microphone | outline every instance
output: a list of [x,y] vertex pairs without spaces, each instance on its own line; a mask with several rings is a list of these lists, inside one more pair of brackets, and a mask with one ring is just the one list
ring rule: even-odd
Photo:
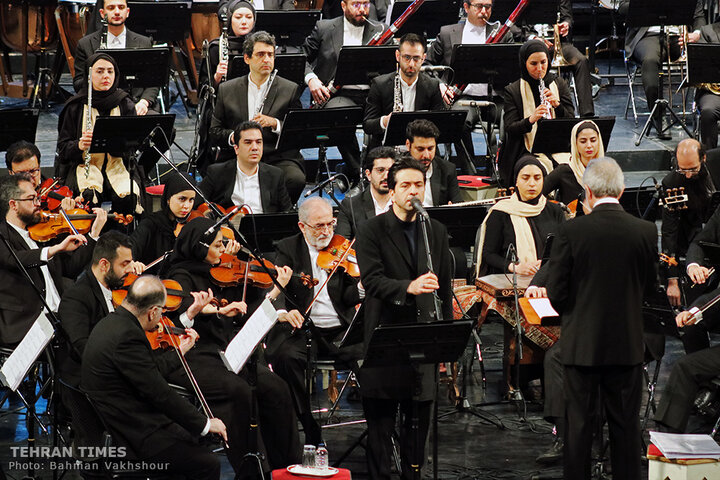
[[423,72],[440,72],[448,70],[452,70],[452,68],[448,66],[442,65],[436,65],[438,66],[430,65],[424,65],[426,66],[421,66],[420,71]]
[[228,213],[218,220],[215,224],[208,228],[204,234],[206,236],[213,234],[221,224],[225,223],[229,218],[237,213],[238,208],[232,208]]
[[426,218],[428,218],[428,214],[421,201],[418,197],[413,197],[411,200],[411,204],[415,211],[420,215]]
[[318,191],[324,187],[328,184],[334,181],[344,175],[341,173],[334,175],[323,181],[319,183],[314,187],[312,189],[305,193],[303,198],[306,198]]
[[146,137],[143,141],[138,147],[135,152],[135,158],[139,157],[143,152],[151,143],[156,132],[160,127],[156,125]]
[[493,102],[487,101],[470,100],[464,99],[466,100],[458,100],[458,101],[454,103],[459,106],[470,107],[487,107],[493,104]]

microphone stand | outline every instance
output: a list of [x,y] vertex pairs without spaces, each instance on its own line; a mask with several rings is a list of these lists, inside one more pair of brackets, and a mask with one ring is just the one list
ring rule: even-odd
[[[515,363],[516,376],[515,381],[515,385],[509,395],[509,399],[514,402],[517,402],[518,412],[522,420],[526,420],[526,406],[524,397],[520,388],[520,366],[523,355],[523,328],[520,320],[519,297],[519,293],[517,285],[517,273],[516,268],[513,268],[512,282],[515,310],[515,331],[516,339],[515,352],[516,356]],[[516,265],[518,260],[515,246],[512,243],[509,247],[511,258],[512,265]],[[519,410],[522,405],[522,412]]]

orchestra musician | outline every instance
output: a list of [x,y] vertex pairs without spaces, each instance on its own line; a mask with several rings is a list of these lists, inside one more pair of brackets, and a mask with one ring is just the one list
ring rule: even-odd
[[[670,50],[668,54],[666,39],[661,33],[661,26],[643,27],[631,27],[627,29],[625,37],[625,52],[626,58],[631,58],[640,64],[642,68],[642,83],[647,101],[648,109],[652,110],[658,97],[659,92],[663,87],[663,77],[659,75],[661,67],[668,56],[674,60],[680,56],[680,45],[676,42],[670,42]],[[662,107],[657,110],[656,117],[652,120],[657,133],[658,138],[666,140],[671,138],[671,132],[668,127],[667,118]],[[705,2],[696,1],[692,27],[694,35],[699,33],[699,29],[707,24],[703,7]],[[630,0],[620,0],[618,10],[621,15],[627,15],[629,8]],[[689,4],[685,3],[677,8],[687,9]]]
[[390,168],[397,159],[395,149],[391,147],[376,147],[367,154],[365,161],[365,175],[369,183],[369,187],[359,194],[343,199],[338,213],[336,233],[346,238],[354,238],[357,233],[357,229],[368,219],[386,212],[392,205],[391,195],[388,186],[387,179]]
[[[345,85],[331,98],[330,86],[336,72],[339,52],[343,46],[357,46],[366,45],[376,33],[384,31],[384,25],[368,21],[370,0],[341,0],[340,4],[344,14],[336,18],[319,20],[311,33],[306,39],[302,47],[307,59],[305,71],[305,83],[307,84],[314,102],[327,108],[360,106],[364,108],[369,87],[365,85]],[[357,140],[353,139],[349,144],[337,146],[345,163],[343,173],[353,182],[359,179],[360,161],[360,153]]]
[[9,175],[15,175],[19,174],[24,175],[31,180],[35,189],[39,187],[43,180],[40,164],[41,155],[40,151],[36,145],[30,142],[24,140],[20,140],[8,146],[5,157],[5,161]]
[[255,121],[244,121],[233,130],[233,137],[236,159],[209,166],[207,174],[198,187],[209,201],[220,204],[224,209],[232,206],[248,205],[252,213],[275,213],[291,210],[292,204],[285,186],[285,175],[280,168],[261,161],[264,149],[262,126]]
[[[122,153],[110,152],[91,154],[88,168],[84,165],[86,153],[92,143],[93,131],[85,129],[89,115],[93,126],[97,116],[132,116],[136,114],[133,102],[127,93],[117,87],[119,76],[117,65],[112,57],[104,53],[95,53],[88,60],[88,64],[92,66],[92,76],[90,84],[86,83],[78,94],[68,100],[59,116],[56,167],[66,184],[92,205],[99,205],[106,201],[112,202],[112,210],[119,213],[142,213],[143,193],[140,186],[145,185],[137,169],[132,179],[121,157]],[[92,110],[88,111],[88,88],[92,88]]]
[[[414,159],[406,157],[393,164],[388,175],[388,185],[394,199],[391,210],[368,220],[360,230],[357,239],[357,252],[362,284],[365,289],[365,339],[368,343],[376,326],[412,323],[427,323],[435,320],[432,292],[436,292],[441,302],[443,319],[452,319],[451,267],[447,229],[439,222],[430,218],[428,233],[431,259],[436,272],[428,272],[427,255],[416,212],[411,203],[413,198],[423,198],[426,181],[424,165]],[[413,367],[407,366],[362,367],[359,376],[360,388],[368,431],[367,456],[370,479],[391,479],[392,435],[395,429],[398,406],[401,414],[400,447],[403,480],[413,478],[412,464],[422,467],[431,407],[437,380],[437,368],[431,365],[418,366],[421,379],[417,381]],[[416,407],[419,437],[414,438],[411,412]]]
[[[525,42],[519,52],[521,78],[505,87],[504,94],[504,110],[505,138],[498,162],[501,178],[507,183],[511,178],[515,162],[523,155],[531,151],[537,129],[537,122],[549,114],[553,118],[568,118],[574,116],[574,108],[568,87],[565,81],[548,71],[550,58],[548,49],[544,42],[536,39]],[[545,86],[544,92],[540,92],[539,86],[542,79]],[[552,165],[546,163],[546,169],[550,170]],[[545,103],[541,102],[541,94],[545,99]]]
[[[227,441],[226,425],[218,418],[208,419],[170,387],[155,359],[145,334],[156,329],[161,318],[166,299],[165,287],[157,277],[142,276],[133,283],[123,304],[97,323],[87,340],[82,360],[81,386],[90,397],[118,445],[126,447],[133,458],[145,461],[152,470],[162,464],[164,473],[180,475],[188,479],[220,479],[220,461],[210,450],[194,443],[192,437],[204,436],[210,433],[218,433]],[[198,334],[190,330],[180,339],[180,350],[185,354],[194,346]]]
[[[152,48],[152,39],[126,29],[125,23],[129,15],[130,11],[126,0],[104,0],[104,7],[99,10],[101,16],[107,17],[107,42],[106,49]],[[81,38],[78,43],[74,61],[74,67],[73,84],[76,92],[80,93],[86,85],[89,65],[88,61],[100,47],[104,30],[100,29]],[[129,92],[137,115],[145,115],[148,111],[156,106],[156,101],[159,91],[159,87],[150,87],[146,88],[136,88]]]
[[424,189],[423,206],[436,206],[460,202],[461,200],[455,165],[437,156],[437,141],[440,135],[440,131],[434,123],[423,119],[417,119],[409,123],[406,129],[406,147],[411,157],[422,163],[426,170],[427,188]]
[[[40,221],[40,202],[31,180],[26,176],[19,174],[0,178],[0,213],[2,217],[0,224],[0,233],[8,242],[28,272],[33,283],[43,292],[45,300],[52,311],[57,311],[64,289],[63,277],[74,278],[89,264],[94,244],[107,220],[107,213],[99,208],[92,209],[96,216],[88,235],[68,235],[61,242],[47,246],[38,245],[30,236],[28,227]],[[0,268],[3,280],[0,290],[0,345],[15,346],[20,342],[44,308],[43,304],[35,297],[35,291],[18,266],[4,242],[0,242]]]
[[[251,0],[251,2],[245,2],[247,3],[251,3],[255,10],[295,10],[294,0]],[[233,2],[233,0],[220,0],[219,3],[218,15],[222,18],[223,15],[227,15],[227,11],[232,7],[228,8]]]
[[641,477],[639,412],[642,395],[642,364],[644,356],[642,304],[644,294],[654,290],[657,276],[657,231],[655,225],[632,216],[623,210],[618,200],[624,188],[623,172],[614,160],[604,157],[590,161],[583,176],[586,202],[591,210],[590,214],[569,221],[559,226],[548,265],[548,279],[545,288],[538,288],[527,296],[547,296],[560,315],[562,323],[562,344],[561,359],[564,366],[565,431],[564,438],[564,478],[590,478],[591,454],[598,390],[610,430],[610,446],[613,477],[620,479],[636,479]]
[[[285,294],[279,297],[275,304],[280,317],[293,317],[297,323],[304,323],[303,314],[310,306],[312,300],[318,295],[309,312],[310,324],[304,328],[308,328],[313,350],[310,357],[334,358],[349,361],[354,360],[352,348],[338,349],[334,343],[342,338],[355,314],[355,306],[360,302],[364,292],[357,279],[350,276],[344,269],[338,269],[327,282],[329,272],[318,265],[318,253],[327,247],[333,238],[335,222],[332,207],[326,199],[319,197],[310,197],[301,204],[298,211],[300,233],[277,242],[276,265],[290,267],[295,273],[310,273],[319,283],[313,288],[309,288],[295,277],[287,284]],[[306,391],[305,381],[307,365],[307,333],[294,332],[291,324],[282,320],[268,334],[266,355],[275,372],[287,382],[293,395],[294,405],[305,434],[305,444],[317,445],[322,442],[321,428],[313,417],[310,401],[310,392]],[[289,295],[295,303],[293,307],[285,301],[285,295]]]
[[220,61],[220,38],[216,38],[209,43],[206,58],[200,63],[199,80],[200,85],[208,84],[211,73],[213,80],[212,86],[217,88],[230,69],[229,61],[235,56],[243,54],[243,44],[248,35],[254,30],[256,18],[256,10],[251,2],[239,0],[233,0],[220,7],[219,12],[223,12],[223,6],[231,14],[226,16],[224,26],[227,30],[228,61]]
[[543,185],[543,194],[547,196],[553,192],[557,191],[556,199],[567,205],[580,198],[583,192],[582,177],[586,167],[590,160],[604,156],[604,147],[601,134],[597,125],[592,120],[585,120],[575,125],[572,130],[570,143],[571,149],[569,163],[559,165],[545,177]]
[[[701,230],[713,212],[712,196],[715,191],[715,187],[707,167],[705,150],[702,144],[694,139],[685,139],[677,144],[673,166],[673,170],[662,179],[662,191],[682,187],[688,199],[684,209],[662,208],[661,244],[663,253],[676,259],[681,265],[675,266],[668,265],[664,272],[667,279],[667,296],[672,306],[680,306],[683,302],[679,280],[684,259],[692,240]],[[692,347],[690,339],[697,327],[689,325],[682,338],[686,346],[686,352],[694,351],[707,347],[705,343]]]
[[368,94],[363,125],[364,130],[370,137],[368,141],[368,150],[381,145],[383,135],[388,126],[391,113],[397,111],[410,112],[426,110],[445,110],[445,105],[439,90],[439,81],[419,70],[426,57],[426,41],[418,35],[413,33],[409,33],[402,36],[395,54],[398,67],[398,72],[381,75],[372,80]]
[[[176,237],[175,231],[178,225],[186,222],[190,213],[194,208],[196,193],[188,183],[195,186],[195,178],[185,173],[174,172],[166,177],[160,204],[160,210],[144,216],[142,220],[131,234],[133,258],[146,265],[161,257],[172,250]],[[164,271],[168,266],[164,262],[159,271]]]
[[[489,211],[481,226],[476,259],[476,276],[480,277],[489,273],[506,273],[515,271],[520,275],[535,275],[540,266],[548,234],[555,233],[565,217],[562,208],[558,205],[548,201],[542,193],[545,171],[540,161],[532,155],[525,155],[514,165],[515,191],[510,198],[498,201]],[[513,263],[506,255],[511,244],[515,246],[517,254],[517,263]]]
[[[235,241],[229,241],[225,247],[222,231],[209,231],[216,222],[203,217],[190,220],[178,235],[169,264],[167,278],[178,281],[185,292],[208,292],[218,300],[224,299],[230,302],[224,306],[206,305],[196,313],[190,311],[192,298],[185,298],[179,308],[171,316],[177,325],[196,329],[202,340],[185,356],[214,414],[228,421],[229,452],[228,458],[237,475],[247,475],[250,465],[240,466],[243,456],[250,451],[249,432],[252,408],[252,393],[245,368],[237,375],[227,369],[217,351],[223,350],[262,298],[262,292],[257,288],[248,286],[246,296],[244,285],[220,287],[214,283],[211,268],[220,264],[223,252],[234,256],[241,246]],[[299,461],[301,452],[296,418],[289,389],[286,383],[263,363],[257,362],[257,402],[259,426],[258,451],[264,453],[267,461],[262,465],[265,470],[285,467]],[[288,271],[280,268],[278,280],[286,284],[290,277]],[[280,290],[274,289],[269,294],[271,298],[277,298]],[[291,318],[280,318],[289,321],[295,327],[302,325]]]
[[282,121],[289,110],[302,108],[299,98],[302,92],[297,84],[274,74],[275,48],[275,37],[261,30],[251,34],[246,38],[243,49],[244,61],[249,65],[250,71],[248,75],[227,81],[220,86],[210,127],[210,135],[213,142],[228,152],[230,146],[234,146],[234,130],[239,124],[248,120],[259,123],[262,128],[263,144],[263,162],[281,169],[284,173],[287,190],[293,203],[297,201],[305,185],[304,160],[298,149],[280,151],[276,150],[277,140],[282,128]]

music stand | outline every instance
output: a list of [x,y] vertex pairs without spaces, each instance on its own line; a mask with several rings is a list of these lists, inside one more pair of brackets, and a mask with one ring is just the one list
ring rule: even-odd
[[265,10],[258,10],[256,13],[255,31],[266,31],[275,36],[277,45],[281,47],[283,53],[288,46],[293,46],[302,45],[306,39],[311,33],[316,24],[321,19],[321,12],[318,10],[273,11]]
[[420,119],[431,121],[440,129],[440,136],[437,140],[437,144],[458,142],[461,138],[467,112],[459,110],[444,110],[442,111],[395,112],[391,113],[382,143],[385,146],[391,146],[404,145],[406,141],[406,131],[408,124],[415,120]]
[[133,11],[127,20],[127,27],[133,31],[152,38],[155,43],[170,43],[184,40],[191,27],[191,17],[192,1],[170,1],[154,2],[128,1],[128,7]]
[[370,84],[371,80],[379,75],[396,71],[397,67],[395,55],[396,47],[391,45],[389,46],[343,46],[338,55],[338,64],[333,82],[336,85]]
[[36,133],[39,114],[39,109],[23,108],[18,109],[4,109],[0,110],[0,151],[6,151],[10,145],[20,140],[24,140],[35,144]]
[[166,47],[156,47],[158,48],[116,49],[98,50],[110,56],[117,62],[120,76],[119,86],[128,91],[134,88],[166,87],[170,76],[170,50]]
[[687,83],[690,85],[697,85],[703,83],[718,83],[720,79],[719,71],[720,73],[720,44],[708,44],[690,43],[686,46],[688,62]]
[[486,83],[491,87],[500,90],[513,81],[519,78],[521,74],[518,59],[519,52],[521,45],[517,44],[497,44],[467,45],[458,44],[453,46],[451,65],[454,72],[453,84]]
[[571,152],[571,132],[575,125],[584,121],[591,120],[598,126],[602,137],[604,150],[607,151],[610,137],[615,121],[614,115],[608,117],[586,118],[571,118],[541,119],[538,123],[538,127],[532,149],[532,154],[538,154],[542,153],[548,155],[556,153],[567,152]]
[[[275,58],[275,67],[278,71],[278,75],[299,85],[304,86],[304,81],[306,57],[303,53],[295,53],[293,54],[278,54]],[[230,62],[230,68],[228,74],[228,79],[237,78],[249,74],[249,66],[244,62],[244,57],[240,55],[235,55]]]
[[[669,40],[665,34],[665,25],[692,25],[696,0],[683,1],[682,7],[678,7],[678,3],[670,0],[630,0],[626,22],[629,27],[641,27],[660,26],[660,39],[666,39],[666,47],[669,52]],[[656,128],[660,133],[670,129],[673,125],[678,124],[685,130],[689,137],[694,138],[692,133],[687,126],[672,109],[672,102],[663,97],[662,82],[658,82],[658,97],[655,103],[635,145],[639,146],[644,136],[648,133],[656,112],[667,109],[674,121],[666,129],[662,129],[662,120]]]
[[[559,10],[559,0],[532,0],[523,12],[520,18],[521,22],[526,25],[545,24],[555,24],[557,20],[557,13]],[[504,19],[508,18],[517,5],[517,0],[494,0],[492,10],[492,17],[495,19]]]
[[[394,34],[394,37],[398,38],[407,33],[414,33],[422,35],[426,38],[435,38],[439,32],[441,27],[447,25],[457,23],[459,17],[458,14],[462,6],[462,0],[426,0],[407,20]],[[391,25],[409,7],[412,1],[396,1],[393,5],[391,15]]]

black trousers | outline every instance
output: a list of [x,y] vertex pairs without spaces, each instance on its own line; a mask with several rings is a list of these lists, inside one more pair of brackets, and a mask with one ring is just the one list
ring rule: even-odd
[[[633,51],[632,58],[641,64],[642,68],[642,83],[649,109],[653,108],[655,102],[658,98],[658,89],[662,88],[661,79],[659,75],[660,67],[663,62],[667,60],[667,54],[665,46],[665,40],[658,34],[648,34],[640,40]],[[680,52],[679,47],[676,43],[671,43],[670,48],[671,58],[678,58]]]
[[[368,434],[367,449],[367,457],[369,477],[375,480],[389,480],[391,476],[392,436],[395,430],[398,408],[400,412],[400,451],[402,470],[401,479],[413,479],[412,466],[416,460],[420,469],[423,465],[425,446],[430,420],[432,401],[414,402],[408,399],[401,400],[395,399],[383,399],[363,397],[363,407],[367,423]],[[417,407],[418,428],[417,441],[412,428],[413,403]]]
[[306,177],[305,173],[295,161],[289,160],[280,160],[280,161],[273,163],[273,165],[283,170],[285,177],[285,185],[291,200],[294,205],[297,202],[306,184]]
[[[354,134],[352,140],[337,147],[345,163],[345,168],[342,172],[353,182],[360,178],[360,147]],[[339,92],[328,101],[324,108],[336,108],[360,106],[364,109],[368,92],[368,90],[350,89],[340,89]]]
[[564,68],[572,68],[578,100],[578,112],[581,117],[594,116],[594,105],[592,95],[590,64],[588,58],[584,55],[571,43],[562,43],[562,53],[566,60],[571,63],[571,67]]
[[149,470],[148,473],[169,473],[181,475],[188,480],[219,480],[221,471],[219,457],[211,452],[206,448],[186,441],[180,441],[175,444],[155,455],[144,460],[144,462],[158,465],[165,464],[167,468],[155,470]]
[[544,369],[544,406],[543,415],[546,420],[551,423],[557,423],[559,419],[564,419],[565,413],[564,382],[564,367],[561,360],[561,339],[545,352],[543,365]]
[[697,392],[701,384],[714,378],[720,374],[720,344],[707,349],[689,354],[679,359],[673,367],[654,419],[682,433],[686,428]]
[[707,150],[718,147],[718,128],[717,123],[720,119],[720,96],[714,94],[706,90],[697,90],[696,99],[697,106],[700,112],[700,132],[703,144]]
[[612,471],[614,480],[635,480],[641,478],[641,444],[639,415],[642,392],[642,365],[622,366],[589,367],[565,365],[564,379],[566,408],[564,444],[564,478],[578,480],[591,479],[591,455],[593,435],[597,425],[596,407],[600,398],[606,415],[609,429]]

